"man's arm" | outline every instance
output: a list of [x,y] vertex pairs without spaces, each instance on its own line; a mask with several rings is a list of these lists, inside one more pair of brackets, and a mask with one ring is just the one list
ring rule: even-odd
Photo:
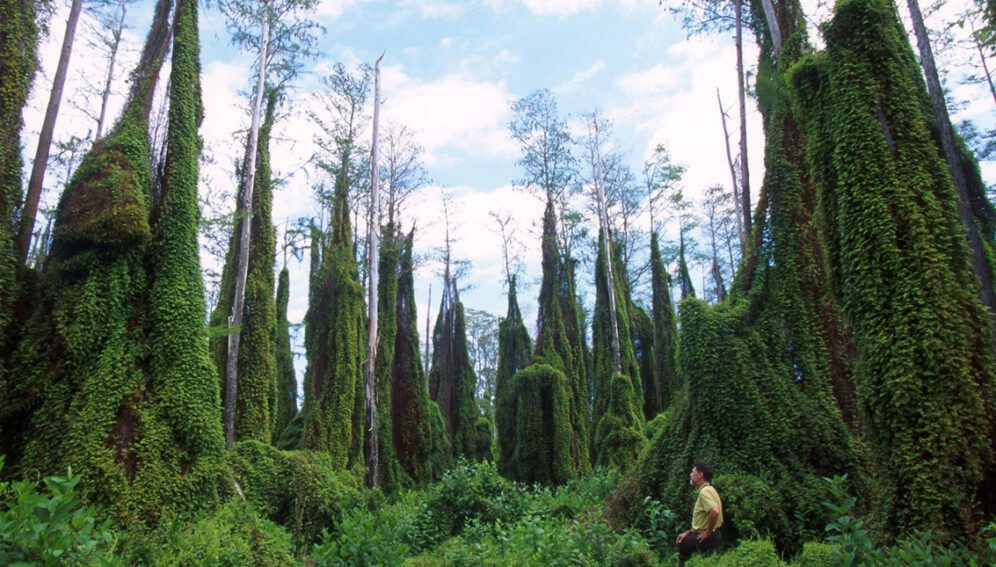
[[720,513],[720,507],[714,506],[710,508],[707,521],[707,525],[705,531],[700,534],[699,539],[700,542],[710,538],[713,532]]

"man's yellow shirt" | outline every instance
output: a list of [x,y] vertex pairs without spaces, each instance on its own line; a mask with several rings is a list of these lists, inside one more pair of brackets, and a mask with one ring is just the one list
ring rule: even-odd
[[705,485],[700,490],[693,509],[692,529],[698,531],[703,531],[707,528],[708,522],[709,512],[712,507],[717,507],[720,511],[715,524],[714,529],[720,528],[723,523],[722,502],[716,490],[710,485]]

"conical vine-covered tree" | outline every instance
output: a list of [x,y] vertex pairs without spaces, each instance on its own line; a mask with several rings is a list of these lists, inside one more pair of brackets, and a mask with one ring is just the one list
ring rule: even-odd
[[[594,381],[592,421],[594,427],[598,422],[608,405],[611,377],[616,374],[612,343],[610,324],[608,294],[605,273],[604,240],[600,237],[598,241],[598,252],[596,257],[595,276],[596,300],[592,329],[593,341],[593,367]],[[639,365],[634,352],[628,308],[631,304],[626,288],[626,275],[618,254],[613,254],[613,261],[615,265],[613,283],[615,288],[620,355],[622,373],[640,384]],[[642,393],[636,393],[634,388],[634,400],[638,408],[642,408]]]
[[433,332],[433,344],[432,363],[429,379],[429,390],[431,398],[438,404],[444,416],[455,456],[463,456],[472,460],[482,459],[486,456],[477,454],[478,442],[477,424],[479,413],[475,399],[476,377],[468,354],[464,312],[455,282],[446,274],[439,311]]
[[652,316],[640,306],[633,303],[628,308],[633,328],[633,336],[634,354],[638,364],[642,387],[642,412],[645,420],[650,420],[660,412],[659,402],[660,396],[658,392],[659,382],[656,377],[655,362],[656,358]]
[[331,234],[322,250],[321,261],[313,303],[309,307],[308,324],[312,326],[308,348],[309,367],[305,376],[305,400],[301,411],[303,421],[302,448],[324,451],[332,455],[334,465],[343,468],[362,459],[362,428],[363,418],[362,389],[363,329],[365,325],[363,294],[359,281],[349,214],[348,194],[351,153],[348,146],[341,149],[342,160],[336,172]]
[[[635,447],[623,448],[620,443],[627,439],[633,441],[637,440],[622,432],[612,431],[614,427],[636,428],[642,438],[643,415],[642,390],[639,364],[634,353],[628,309],[631,304],[626,288],[626,273],[619,254],[613,254],[614,272],[613,285],[614,289],[618,338],[622,374],[617,373],[612,341],[611,319],[609,313],[609,303],[604,240],[600,233],[595,273],[596,301],[593,322],[593,370],[594,384],[592,418],[593,440],[592,446],[596,465],[608,465],[623,459],[614,453],[618,451],[634,455]],[[612,438],[612,447],[604,447],[599,444]],[[622,378],[630,385],[611,385]],[[603,416],[612,410],[613,416],[603,422]],[[613,396],[617,398],[614,406],[609,402]]]
[[679,237],[678,274],[682,300],[691,297],[696,297],[694,286],[690,274],[686,258],[686,249],[685,245],[684,232],[682,232]]
[[392,427],[392,384],[398,322],[397,304],[398,298],[400,256],[403,239],[392,220],[383,228],[380,243],[378,292],[379,296],[378,305],[378,345],[375,365],[378,433],[379,476],[378,483],[386,492],[410,484],[411,480],[401,467],[395,452]]
[[223,442],[217,381],[205,341],[203,288],[199,263],[197,186],[200,145],[197,131],[201,120],[197,3],[183,0],[176,6],[166,159],[158,196],[151,195],[151,153],[148,141],[148,108],[169,37],[170,2],[159,2],[129,101],[117,126],[88,153],[60,200],[41,299],[32,318],[31,333],[20,345],[16,360],[34,372],[24,375],[30,387],[13,389],[31,397],[32,417],[22,434],[28,441],[15,470],[57,474],[72,466],[83,475],[83,495],[107,508],[120,522],[151,526],[161,519],[212,504],[216,500]]
[[529,364],[531,357],[532,345],[519,308],[516,291],[516,279],[513,275],[509,280],[508,309],[506,316],[500,323],[498,332],[499,352],[495,391],[495,417],[499,449],[498,462],[499,471],[508,477],[511,473],[510,465],[515,448],[517,419],[516,414],[516,390],[515,375]]
[[534,350],[534,362],[548,365],[564,374],[571,392],[571,399],[569,415],[572,434],[571,451],[572,464],[575,474],[583,474],[590,471],[589,435],[590,423],[588,377],[580,314],[575,295],[572,260],[561,256],[558,246],[556,219],[553,201],[548,199],[543,220],[542,251],[542,267],[543,275],[539,297],[537,338]]
[[393,443],[398,460],[406,473],[417,482],[423,483],[437,479],[449,468],[451,456],[446,424],[438,405],[430,399],[427,380],[421,363],[420,346],[414,290],[412,251],[414,228],[403,241],[399,262],[396,309],[396,329],[391,377],[391,419]]
[[837,270],[834,287],[853,326],[858,350],[855,382],[867,418],[866,425],[880,469],[877,517],[886,536],[896,537],[928,530],[941,540],[972,541],[975,503],[986,469],[993,466],[991,413],[993,370],[989,322],[976,293],[978,285],[968,260],[968,252],[957,212],[956,192],[936,145],[931,138],[924,84],[892,3],[879,0],[851,0],[838,3],[827,37],[827,50],[800,63],[791,78],[807,128],[809,158],[818,183],[832,261]]
[[[269,156],[269,142],[279,96],[279,91],[269,89],[266,94],[264,121],[259,131],[256,159],[257,163],[251,202],[248,268],[245,289],[245,308],[242,320],[237,377],[235,427],[235,440],[253,439],[266,443],[270,442],[274,421],[273,408],[276,389],[276,362],[273,330],[276,324],[276,308],[273,298],[273,269],[275,262],[275,235],[271,217],[272,179]],[[238,210],[224,270],[218,304],[211,316],[212,326],[224,328],[227,324],[233,303],[241,224],[245,220],[246,212]],[[225,398],[225,373],[229,349],[227,333],[213,338],[212,348],[222,390],[222,399]],[[246,184],[239,182],[240,192]]]
[[679,381],[675,356],[677,335],[678,336],[674,310],[671,295],[671,284],[670,277],[661,257],[658,238],[656,232],[651,235],[651,275],[654,345],[654,370],[653,379],[656,386],[656,392],[659,397],[656,404],[659,411],[667,410],[679,388]]
[[290,327],[287,314],[289,299],[289,272],[286,266],[280,271],[276,296],[276,325],[274,329],[274,343],[276,367],[276,390],[275,397],[273,439],[279,437],[297,413],[297,383],[293,363],[293,355],[290,339]]

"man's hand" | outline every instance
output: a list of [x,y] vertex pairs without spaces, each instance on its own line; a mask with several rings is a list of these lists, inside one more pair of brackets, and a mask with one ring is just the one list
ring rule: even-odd
[[708,531],[700,532],[699,531],[698,539],[699,543],[701,543],[708,539],[712,535],[712,531]]
[[676,541],[676,545],[680,545],[688,536],[690,532],[690,530],[681,533],[677,536]]

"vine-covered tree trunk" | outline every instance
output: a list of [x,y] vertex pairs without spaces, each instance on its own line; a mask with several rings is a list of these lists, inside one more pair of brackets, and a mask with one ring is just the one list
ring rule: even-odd
[[654,380],[658,384],[657,391],[659,395],[658,406],[662,412],[670,407],[672,401],[680,386],[675,357],[677,334],[676,320],[671,295],[670,277],[661,257],[657,234],[651,234],[651,274],[653,321],[655,333],[654,358]]
[[581,320],[575,296],[572,259],[561,256],[558,246],[558,234],[553,202],[548,200],[543,218],[542,263],[543,276],[539,297],[537,338],[533,354],[534,362],[550,365],[564,374],[571,389],[570,421],[573,434],[571,454],[575,475],[581,475],[591,470],[589,432],[591,425],[589,406],[589,392]]
[[[17,229],[14,212],[21,206],[22,188],[21,130],[23,125],[22,110],[27,101],[30,87],[37,65],[37,45],[36,0],[0,0],[0,72],[4,85],[0,93],[0,393],[5,380],[11,353],[15,346],[15,304],[18,286],[18,260],[14,242]],[[0,452],[10,455],[12,447],[8,443],[10,435],[4,434],[5,419],[0,418],[0,439],[6,440],[0,444]],[[5,392],[0,395],[0,404],[10,406],[12,401]],[[0,411],[0,417],[8,412]]]
[[868,419],[865,423],[879,468],[876,524],[889,538],[911,535],[927,529],[940,541],[973,541],[976,494],[993,459],[990,416],[986,415],[994,376],[989,321],[980,301],[958,210],[958,197],[943,158],[931,137],[931,115],[924,103],[925,89],[892,3],[881,0],[852,0],[839,3],[827,34],[827,52],[801,62],[792,76],[793,90],[806,118],[809,163],[820,186],[821,206],[837,276],[834,282],[845,312],[853,324],[857,349],[856,389]]
[[323,247],[316,293],[309,308],[308,324],[312,326],[308,355],[309,365],[305,378],[305,398],[302,410],[303,428],[301,447],[330,453],[336,466],[343,467],[363,460],[363,420],[362,377],[364,308],[353,244],[348,201],[350,153],[348,148],[344,148],[336,176],[330,237],[327,246]]
[[530,338],[526,329],[517,300],[516,287],[516,279],[513,275],[509,280],[508,309],[506,316],[500,321],[498,334],[499,350],[495,391],[495,417],[499,452],[498,465],[500,473],[508,477],[512,474],[510,465],[516,445],[517,429],[516,374],[530,363],[532,347]]
[[414,228],[403,241],[398,271],[397,299],[395,304],[397,329],[395,337],[393,362],[391,366],[391,418],[393,443],[399,462],[406,473],[417,482],[423,483],[438,479],[449,466],[451,457],[449,441],[445,421],[437,404],[430,400],[427,381],[420,359],[420,344],[417,327],[418,323],[414,294],[412,251]]
[[[276,324],[276,308],[273,298],[273,269],[275,262],[275,236],[271,215],[273,187],[269,156],[269,144],[279,93],[270,89],[266,95],[266,104],[258,138],[254,181],[249,214],[237,207],[235,229],[232,234],[217,306],[211,317],[212,325],[227,331],[212,341],[214,360],[220,374],[222,400],[226,397],[229,348],[228,333],[235,331],[227,327],[237,287],[238,260],[244,223],[249,223],[248,265],[244,290],[245,306],[241,324],[237,367],[238,383],[235,394],[234,440],[253,439],[270,444],[274,420],[273,410],[277,374],[273,330]],[[240,204],[244,201],[245,184],[243,179],[240,184]]]
[[275,336],[273,340],[276,366],[276,402],[274,408],[274,427],[272,435],[274,439],[279,437],[297,413],[297,383],[293,363],[293,354],[290,339],[290,328],[287,314],[289,299],[289,272],[285,266],[280,272],[276,296],[276,325],[274,329]]
[[482,460],[486,455],[477,455],[477,424],[479,413],[475,399],[476,378],[468,353],[463,307],[455,283],[444,286],[443,295],[433,334],[433,359],[429,378],[430,396],[439,406],[446,420],[447,428],[453,447],[454,456],[463,456],[472,460]]
[[161,520],[215,503],[223,443],[217,382],[204,336],[204,302],[197,240],[198,224],[197,186],[200,145],[197,130],[201,120],[197,3],[183,0],[176,7],[167,153],[158,201],[151,200],[151,153],[148,141],[148,103],[168,40],[170,2],[160,1],[126,110],[117,126],[87,154],[60,201],[55,223],[52,250],[47,260],[45,290],[29,323],[30,331],[14,358],[25,369],[24,384],[12,387],[28,397],[33,412],[23,434],[28,441],[15,470],[61,474],[69,464],[83,475],[83,495],[106,508],[120,523],[152,526]]

